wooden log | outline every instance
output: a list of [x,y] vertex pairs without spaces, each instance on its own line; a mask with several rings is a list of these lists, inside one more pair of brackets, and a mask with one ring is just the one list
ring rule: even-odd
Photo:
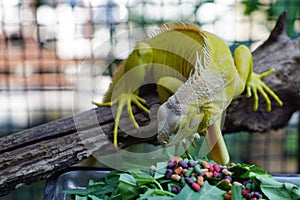
[[[101,107],[90,110],[62,119],[57,120],[46,124],[4,137],[0,138],[0,197],[23,185],[46,179],[58,171],[63,170],[91,155],[95,151],[116,151],[111,142],[112,136],[112,131],[114,122],[113,109],[106,107]],[[288,122],[292,114],[300,108],[300,97],[299,93],[300,85],[300,37],[292,40],[285,35],[285,23],[286,13],[283,13],[279,18],[276,26],[272,32],[268,40],[253,53],[254,63],[254,71],[258,72],[262,72],[272,67],[276,68],[276,72],[263,80],[280,96],[285,105],[281,107],[273,103],[273,110],[268,113],[264,111],[264,101],[260,96],[260,107],[258,111],[254,112],[252,107],[253,103],[253,99],[248,99],[243,95],[232,103],[227,110],[225,124],[223,130],[225,132],[249,131],[262,132],[272,129],[283,128]],[[145,142],[158,144],[155,136],[156,126],[155,113],[152,117],[152,121],[142,112],[133,106],[135,116],[141,127],[140,133],[133,127],[128,125],[132,124],[125,113],[121,120],[121,127],[127,127],[126,131],[120,131],[119,144],[120,148],[136,143]],[[154,114],[158,103],[155,89],[148,88],[143,90],[144,92],[143,96],[147,101],[149,107],[154,109]],[[144,132],[151,135],[138,135],[138,137],[133,137]],[[127,133],[133,133],[129,136]]]
[[[10,135],[0,138],[0,197],[19,187],[25,184],[29,184],[41,180],[46,179],[55,173],[67,168],[90,156],[96,150],[116,152],[116,150],[110,141],[112,129],[114,124],[114,120],[111,109],[106,107],[101,107],[90,110],[65,118],[48,123]],[[147,138],[135,141],[125,134],[120,132],[123,139],[120,139],[120,147],[145,140],[152,142],[151,139]],[[134,107],[134,113],[141,125],[149,124],[149,117]],[[149,105],[159,102],[155,95],[148,98]],[[123,118],[120,124],[130,124],[129,118]],[[152,141],[156,138],[152,136]]]
[[232,102],[226,112],[226,116],[225,125],[223,129],[224,133],[229,133],[242,131],[255,132],[264,132],[269,130],[282,128],[286,126],[292,114],[296,111],[300,109],[300,36],[292,41],[286,34],[285,28],[286,20],[286,12],[283,12],[278,19],[275,27],[266,42],[263,44],[253,52],[254,67],[254,71],[260,73],[266,71],[271,68],[275,68],[275,72],[269,76],[264,78],[264,82],[278,94],[284,104],[282,107],[278,106],[275,101],[272,101],[272,112],[265,112],[265,102],[261,95],[260,98],[260,106],[258,111],[253,111],[253,98],[247,99],[244,94],[238,99]]

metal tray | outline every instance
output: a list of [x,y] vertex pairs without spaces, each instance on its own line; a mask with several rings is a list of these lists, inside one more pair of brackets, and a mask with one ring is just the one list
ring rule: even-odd
[[[63,193],[64,190],[85,188],[87,185],[90,179],[97,181],[104,177],[104,176],[110,172],[110,169],[88,168],[76,168],[71,168],[67,171],[62,172],[59,174],[54,176],[47,180],[45,191],[44,200],[70,200],[67,195]],[[274,174],[273,177],[277,180],[281,182],[288,182],[300,186],[300,174]]]
[[90,179],[97,181],[106,176],[110,171],[109,169],[88,168],[76,167],[75,167],[61,173],[53,176],[47,180],[45,188],[44,196],[44,200],[70,200],[67,195],[63,193],[64,190],[73,189],[82,189],[86,187],[87,186]]

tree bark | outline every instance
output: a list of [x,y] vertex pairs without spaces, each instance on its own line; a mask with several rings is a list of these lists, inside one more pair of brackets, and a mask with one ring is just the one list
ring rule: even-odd
[[[62,119],[57,120],[43,125],[4,137],[0,138],[0,197],[23,185],[46,179],[55,173],[65,169],[88,157],[95,151],[99,151],[115,152],[116,150],[111,143],[114,120],[113,112],[115,108],[101,107],[90,110]],[[276,72],[264,79],[265,83],[283,100],[284,104],[281,108],[272,100],[272,112],[264,112],[265,104],[264,100],[260,96],[260,106],[258,111],[253,111],[253,102],[252,98],[248,99],[243,95],[231,103],[226,112],[226,117],[225,124],[223,128],[224,133],[231,133],[240,131],[263,132],[272,129],[278,129],[286,126],[292,114],[300,108],[300,97],[299,93],[300,85],[300,37],[292,40],[285,34],[285,27],[286,13],[283,13],[279,18],[275,28],[266,42],[253,52],[254,66],[254,71],[261,73],[272,67],[276,68]],[[155,112],[159,102],[155,92],[152,93],[148,91],[156,91],[148,85],[149,88],[143,90],[143,95],[152,111],[149,118],[145,113],[133,106],[134,114],[141,128],[139,132],[134,128],[125,112],[121,120],[120,125],[126,131],[120,131],[119,144],[120,148],[136,143],[145,142],[157,144],[156,135],[156,125]]]
[[276,71],[271,75],[264,78],[264,82],[280,97],[283,102],[283,106],[281,107],[272,99],[272,112],[265,112],[265,102],[261,95],[260,98],[260,106],[258,111],[253,111],[253,98],[247,99],[244,94],[239,98],[231,103],[226,112],[226,116],[225,125],[223,129],[224,133],[229,133],[242,131],[255,132],[265,132],[271,129],[278,129],[286,126],[291,116],[295,111],[300,109],[300,36],[292,41],[286,34],[285,28],[286,20],[286,12],[283,12],[278,19],[275,27],[266,42],[263,44],[253,52],[254,67],[254,71],[258,73],[264,72],[271,68],[275,68]]

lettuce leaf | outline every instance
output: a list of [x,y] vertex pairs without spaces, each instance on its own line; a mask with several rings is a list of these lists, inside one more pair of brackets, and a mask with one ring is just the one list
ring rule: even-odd
[[260,175],[258,175],[254,178],[259,182],[259,186],[261,190],[264,194],[266,196],[270,199],[275,200],[283,200],[300,199],[300,188],[297,186],[290,183],[283,183],[279,182],[273,178],[268,176]]

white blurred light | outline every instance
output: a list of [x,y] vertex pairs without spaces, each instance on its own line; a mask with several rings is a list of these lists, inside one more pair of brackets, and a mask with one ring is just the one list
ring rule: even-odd
[[43,6],[39,6],[36,12],[37,23],[41,25],[55,25],[57,21],[56,17],[56,13],[54,9],[51,7],[47,5],[41,5]]
[[9,6],[7,7],[14,6],[15,6],[19,4],[20,2],[20,0],[2,0],[1,3],[2,6],[4,7]]
[[195,8],[193,4],[188,3],[184,3],[179,6],[180,13],[183,18],[186,18],[190,16],[190,14],[191,16]]
[[87,9],[81,7],[75,6],[73,10],[74,23],[75,22],[77,24],[84,24],[84,23],[88,22],[89,18],[89,14]]
[[197,11],[196,16],[199,22],[203,23],[207,23],[212,22],[217,19],[218,14],[217,5],[213,3],[206,3],[202,5],[201,6]]
[[130,46],[128,40],[129,39],[120,39],[116,44],[114,48],[114,57],[121,59],[126,59],[130,53],[131,52],[130,50]]
[[77,39],[74,41],[74,45],[73,47],[75,51],[74,54],[75,54],[75,58],[77,59],[81,59],[90,58],[91,56],[91,50],[90,41],[87,39],[79,38],[81,39]]
[[74,57],[74,51],[73,47],[74,41],[72,40],[60,40],[56,42],[57,46],[57,48],[56,46],[58,56],[63,59],[73,59]]
[[120,3],[116,4],[113,8],[112,12],[113,16],[113,19],[117,22],[126,22],[128,19],[128,11],[126,7],[122,4],[118,4]]
[[92,49],[94,57],[101,58],[107,58],[108,55],[111,49],[110,36],[110,30],[107,28],[100,28],[95,32],[94,37],[92,40],[92,45],[93,49]]

